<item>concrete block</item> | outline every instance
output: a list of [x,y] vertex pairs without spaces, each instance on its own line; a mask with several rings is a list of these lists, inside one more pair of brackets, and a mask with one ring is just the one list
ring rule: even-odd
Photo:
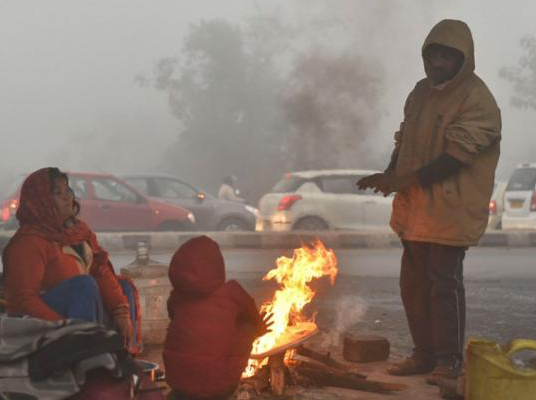
[[177,234],[177,243],[173,249],[174,250],[178,249],[178,248],[191,239],[202,235],[202,233],[192,232],[183,232],[185,233],[181,233]]
[[508,242],[509,247],[529,247],[530,245],[530,238],[528,234],[528,232],[509,232],[508,235]]
[[481,238],[479,242],[479,246],[486,247],[504,246],[505,247],[509,245],[509,241],[508,234],[501,232],[486,232]]
[[339,234],[339,246],[342,248],[384,248],[399,247],[401,246],[399,238],[394,233],[382,231],[383,232],[370,231],[366,232],[360,232]]
[[261,244],[262,248],[271,249],[284,249],[300,247],[301,246],[300,241],[298,236],[292,233],[280,232],[271,232],[269,233],[259,233],[261,236]]
[[380,232],[376,233],[371,231],[370,233],[366,234],[367,246],[369,248],[388,248],[396,246],[400,246],[400,240],[397,235],[392,232]]
[[123,248],[126,249],[136,249],[138,242],[142,241],[147,243],[150,249],[152,246],[152,238],[153,234],[149,233],[142,233],[130,234],[124,233],[126,234],[122,234]]
[[254,233],[244,233],[241,232],[234,234],[233,243],[233,248],[262,248],[262,238],[260,234]]
[[313,242],[316,238],[320,239],[327,248],[340,248],[340,233],[332,231],[324,231],[316,234],[310,234],[309,237],[308,243]]
[[218,245],[222,248],[233,248],[234,244],[234,236],[232,233],[226,232],[203,232],[202,234],[206,235],[207,236],[218,243]]
[[344,337],[343,346],[343,356],[346,361],[355,362],[370,362],[383,361],[388,359],[390,351],[390,344],[386,338],[379,336],[366,336],[347,333]]
[[182,236],[183,238],[183,233],[171,232],[159,232],[151,235],[150,248],[155,249],[168,249],[174,252],[178,248],[181,241]]
[[536,247],[536,233],[534,232],[530,232],[528,235],[528,242],[530,247]]
[[347,233],[345,234],[339,234],[339,246],[342,248],[368,248],[368,242],[364,234],[356,233]]

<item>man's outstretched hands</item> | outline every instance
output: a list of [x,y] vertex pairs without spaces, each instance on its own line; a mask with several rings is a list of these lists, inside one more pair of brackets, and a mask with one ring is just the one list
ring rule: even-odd
[[395,172],[389,171],[384,173],[377,173],[360,179],[356,184],[359,189],[363,190],[369,188],[373,188],[375,193],[382,192],[385,197],[394,192],[404,191],[413,185],[418,184],[417,174],[411,173],[406,175],[398,176]]

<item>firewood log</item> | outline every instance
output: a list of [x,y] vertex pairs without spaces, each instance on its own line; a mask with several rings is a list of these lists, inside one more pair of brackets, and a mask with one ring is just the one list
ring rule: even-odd
[[[314,367],[327,372],[337,375],[348,371],[344,370],[341,370],[327,365],[321,362],[299,354],[295,354],[292,359],[298,363],[298,364],[303,363],[307,363],[310,367]],[[353,374],[363,379],[367,379],[367,376],[359,373],[353,373]]]
[[285,387],[286,375],[286,367],[284,363],[284,359],[285,353],[283,352],[270,356],[268,364],[270,369],[270,381],[271,391],[273,395],[278,396],[283,395]]
[[346,371],[349,370],[349,366],[343,364],[339,362],[332,358],[330,352],[323,354],[315,351],[302,345],[296,348],[296,353],[310,358],[323,363],[333,368],[334,368]]
[[250,388],[255,391],[256,394],[259,394],[268,389],[270,382],[270,370],[268,366],[264,366],[258,370],[253,376],[241,379],[241,383],[240,386],[244,386],[245,390],[249,390]]
[[319,386],[331,386],[377,393],[388,393],[394,391],[399,391],[405,389],[405,385],[393,383],[374,381],[365,379],[359,375],[349,372],[334,372],[334,369],[330,370],[320,368],[316,365],[306,362],[302,362],[295,367],[297,372],[311,379]]

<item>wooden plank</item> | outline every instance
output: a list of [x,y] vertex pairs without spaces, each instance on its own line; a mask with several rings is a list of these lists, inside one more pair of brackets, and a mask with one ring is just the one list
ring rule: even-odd
[[303,322],[296,325],[288,326],[286,330],[277,340],[274,346],[267,351],[258,354],[252,353],[250,356],[251,359],[262,359],[283,352],[285,352],[290,349],[298,346],[319,332],[317,325],[313,322]]

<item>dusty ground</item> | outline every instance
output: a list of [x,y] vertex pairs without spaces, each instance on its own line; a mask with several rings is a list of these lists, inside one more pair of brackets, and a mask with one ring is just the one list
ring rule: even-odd
[[[310,308],[318,311],[317,323],[324,334],[307,344],[319,351],[330,351],[335,358],[342,360],[339,332],[348,331],[361,334],[374,334],[386,337],[391,344],[391,362],[410,353],[412,346],[399,294],[397,265],[398,255],[388,251],[341,253],[341,274],[332,288],[324,282],[317,284],[318,295]],[[535,338],[536,330],[533,316],[534,310],[534,289],[536,282],[536,271],[533,267],[533,250],[527,251],[504,249],[479,249],[474,251],[469,259],[466,277],[467,307],[467,328],[466,337],[488,337],[500,343],[505,343],[517,337]],[[367,375],[370,379],[407,384],[408,388],[402,392],[386,395],[331,388],[288,388],[284,399],[405,399],[409,400],[440,399],[437,388],[426,385],[424,377],[398,378],[385,374],[387,363],[353,365],[354,370]],[[240,281],[259,303],[268,298],[274,289],[269,282],[262,282],[262,265],[270,264],[271,254],[238,252],[229,258],[231,269],[229,277]],[[161,363],[161,348],[149,348],[143,356]],[[264,394],[258,399],[271,399],[270,394]],[[360,269],[359,264],[367,265],[365,269]],[[258,264],[260,268],[252,268]]]
[[[410,347],[404,330],[393,335],[394,331],[391,328],[403,323],[404,314],[396,318],[389,318],[387,314],[380,309],[369,310],[371,313],[367,319],[372,319],[371,324],[364,321],[348,330],[352,332],[382,334],[388,325],[390,332],[389,338],[394,339],[390,360],[385,362],[359,364],[345,362],[342,356],[342,343],[335,338],[335,332],[325,326],[333,326],[333,318],[319,316],[319,322],[325,327],[305,345],[311,348],[323,352],[329,351],[332,357],[339,361],[351,366],[351,371],[367,375],[368,379],[393,383],[400,383],[408,386],[405,390],[387,395],[328,387],[320,388],[288,387],[283,397],[273,396],[269,393],[264,393],[255,398],[260,400],[281,399],[296,400],[365,400],[385,399],[416,400],[430,400],[441,399],[438,388],[429,385],[424,382],[424,376],[410,377],[403,378],[390,376],[386,372],[389,363],[400,359],[408,348]],[[162,345],[147,346],[141,357],[158,363],[163,366],[162,359]],[[321,304],[321,312],[328,312],[329,304]],[[384,318],[385,322],[376,318]]]
[[[398,355],[392,355],[390,362],[384,362],[360,364],[346,363],[352,367],[351,371],[361,373],[367,375],[368,379],[407,385],[407,389],[387,395],[331,387],[317,388],[307,388],[292,386],[288,387],[283,397],[272,396],[270,393],[264,393],[255,398],[259,400],[282,400],[284,399],[293,400],[374,400],[378,399],[417,400],[431,400],[440,399],[438,388],[426,384],[423,376],[401,378],[388,375],[385,371],[391,361],[398,359]],[[147,346],[141,357],[161,364],[161,346]],[[322,349],[327,334],[320,333],[316,338],[312,339],[308,346],[317,349]],[[342,355],[342,347],[331,348],[332,356],[339,361],[344,362]],[[163,381],[159,384],[164,386]]]

